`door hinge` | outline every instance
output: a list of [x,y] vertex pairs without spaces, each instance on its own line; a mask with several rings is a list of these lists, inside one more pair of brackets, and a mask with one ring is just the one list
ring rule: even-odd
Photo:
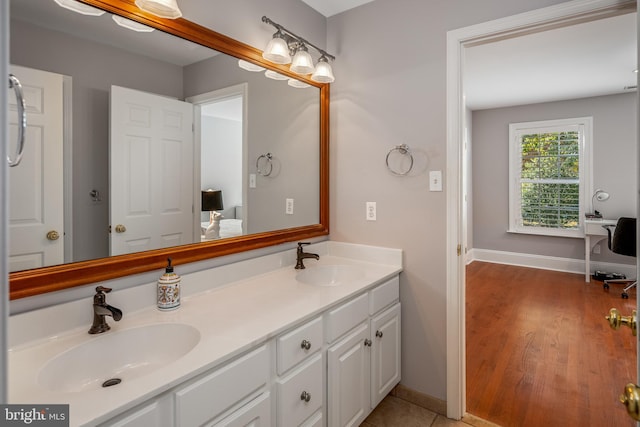
[[461,256],[462,253],[462,249],[461,244],[458,244],[457,247],[457,255],[460,256]]

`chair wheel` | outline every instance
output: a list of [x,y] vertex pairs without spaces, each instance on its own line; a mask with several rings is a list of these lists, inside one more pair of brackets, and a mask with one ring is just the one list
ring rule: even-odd
[[605,283],[603,285],[603,289],[606,290],[610,289],[609,288],[609,284]]
[[628,299],[629,297],[629,295],[625,292],[624,291],[621,295],[622,298],[624,299]]

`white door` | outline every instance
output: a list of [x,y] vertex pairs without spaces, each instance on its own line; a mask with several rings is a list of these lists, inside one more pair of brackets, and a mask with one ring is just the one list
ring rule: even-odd
[[369,323],[361,325],[345,338],[328,349],[328,375],[327,384],[328,390],[327,394],[328,404],[328,422],[330,426],[340,427],[351,426],[358,426],[369,413],[370,403],[370,353],[368,345],[370,334]]
[[110,171],[116,164],[119,174],[110,173],[110,248],[111,256],[192,243],[193,212],[193,108],[192,104],[156,95],[120,87],[111,86]]
[[[24,155],[20,164],[9,169],[9,271],[16,271],[60,264],[64,262],[64,234],[63,154],[63,75],[17,66],[11,66],[10,71],[21,81],[27,112],[27,129],[25,135]],[[12,157],[18,130],[18,119],[14,93],[9,93],[9,129],[11,145],[9,150]]]

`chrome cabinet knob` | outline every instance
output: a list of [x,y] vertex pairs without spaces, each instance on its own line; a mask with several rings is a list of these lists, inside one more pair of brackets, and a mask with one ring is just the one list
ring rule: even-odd
[[373,342],[369,339],[365,339],[364,344],[366,346],[367,346],[371,347],[372,343]]
[[301,348],[305,350],[310,350],[311,346],[311,342],[305,339],[301,342]]
[[305,402],[309,402],[311,400],[311,396],[309,392],[303,391],[301,394],[300,399]]
[[51,241],[53,241],[58,240],[60,236],[58,232],[54,230],[50,230],[46,235],[46,238]]
[[377,336],[375,337],[381,338],[383,337],[383,333],[381,331],[377,330],[375,334]]

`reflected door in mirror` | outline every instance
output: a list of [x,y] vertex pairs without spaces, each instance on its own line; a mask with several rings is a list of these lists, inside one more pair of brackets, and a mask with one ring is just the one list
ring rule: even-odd
[[[63,213],[64,209],[63,180],[63,79],[62,75],[12,65],[11,72],[19,78],[23,87],[27,113],[27,125],[25,151],[22,162],[16,167],[10,168],[9,178],[10,186],[9,196],[10,218],[10,248],[9,265],[10,271],[19,271],[64,263]],[[10,98],[10,141],[16,141],[18,122],[15,98]]]
[[195,242],[193,234],[193,225],[195,217],[193,206],[194,165],[193,148],[193,106],[189,103],[122,87],[112,86],[111,95],[111,123],[110,152],[112,169],[117,164],[119,173],[111,173],[110,193],[111,221],[110,247],[111,255],[117,255],[181,245]]

